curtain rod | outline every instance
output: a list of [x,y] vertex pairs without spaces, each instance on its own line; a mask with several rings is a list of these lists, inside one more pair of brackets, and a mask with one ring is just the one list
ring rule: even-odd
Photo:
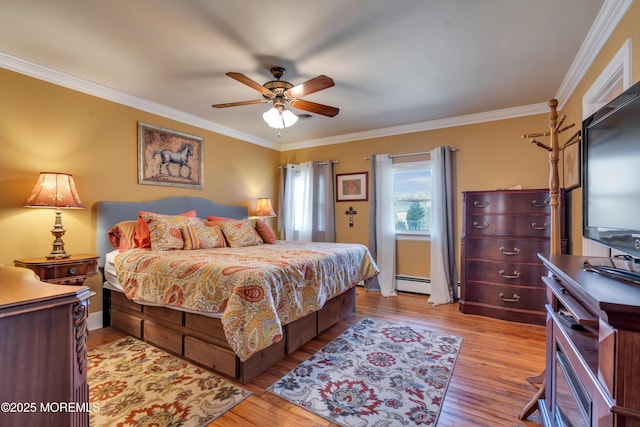
[[[399,154],[392,155],[388,155],[388,158],[393,159],[391,158],[400,157],[404,157],[422,155],[430,155],[430,152],[417,152],[413,153]],[[457,151],[457,148],[453,147],[452,146],[451,151]],[[370,160],[370,158],[368,157],[364,157],[364,160]]]
[[[339,161],[335,161],[331,160],[331,161],[327,161],[315,162],[316,164],[321,165],[327,165],[328,163],[329,162],[332,164],[336,164],[340,162]],[[279,168],[277,169],[281,169],[285,167],[286,167],[286,165],[282,165],[277,167]]]
[[[325,165],[329,163],[326,161],[322,161],[324,162],[318,162],[317,164],[321,165]],[[338,161],[330,161],[331,164],[337,164],[340,162]]]

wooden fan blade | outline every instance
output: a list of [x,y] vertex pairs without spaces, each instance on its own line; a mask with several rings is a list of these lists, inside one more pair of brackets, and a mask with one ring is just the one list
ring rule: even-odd
[[298,109],[299,109],[311,112],[330,117],[334,117],[339,113],[339,109],[334,107],[329,106],[308,101],[298,99],[290,101],[290,105]]
[[266,99],[262,99],[260,100],[256,100],[246,101],[227,103],[220,104],[216,104],[212,105],[212,107],[217,108],[223,108],[239,106],[257,104],[265,103],[270,101]]
[[271,97],[275,94],[270,90],[261,85],[243,74],[239,73],[232,72],[228,72],[226,75],[258,91],[264,95]]
[[324,75],[321,75],[316,77],[305,82],[295,86],[285,91],[285,97],[292,98],[300,98],[309,94],[334,86],[334,82],[331,78]]

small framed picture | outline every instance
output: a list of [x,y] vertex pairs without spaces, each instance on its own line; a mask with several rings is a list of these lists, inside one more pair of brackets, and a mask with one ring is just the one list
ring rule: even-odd
[[581,161],[580,152],[580,142],[579,140],[574,143],[563,147],[563,187],[567,190],[571,190],[580,187],[581,183],[581,170],[580,165]]
[[143,123],[138,121],[138,183],[142,184],[203,189],[203,138]]
[[368,201],[368,184],[367,180],[368,176],[368,172],[357,172],[359,173],[341,174],[336,174],[336,201]]

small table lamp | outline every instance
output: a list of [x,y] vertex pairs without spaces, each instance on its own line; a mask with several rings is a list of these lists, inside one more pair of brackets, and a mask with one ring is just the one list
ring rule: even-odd
[[56,208],[56,217],[54,225],[51,232],[55,238],[52,251],[47,257],[49,259],[63,259],[69,257],[64,248],[64,244],[62,237],[66,231],[62,225],[61,209],[81,209],[85,208],[80,199],[77,192],[72,175],[63,173],[53,172],[41,172],[38,180],[31,194],[23,205],[24,207],[45,208]]
[[263,218],[268,217],[276,217],[277,215],[273,209],[272,204],[270,198],[259,198],[257,201],[256,207],[254,211],[254,216]]

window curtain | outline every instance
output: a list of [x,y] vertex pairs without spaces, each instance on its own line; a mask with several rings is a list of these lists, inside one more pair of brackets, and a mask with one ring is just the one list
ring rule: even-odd
[[396,296],[396,290],[396,253],[393,189],[393,162],[388,154],[371,155],[370,176],[370,214],[369,249],[379,268],[380,272],[376,278],[364,284],[366,290],[379,290],[383,296]]
[[335,242],[334,200],[333,183],[333,161],[324,161],[322,162],[307,162],[299,164],[288,164],[282,168],[281,177],[281,195],[279,205],[281,214],[279,218],[279,226],[282,240],[303,241]]
[[458,281],[455,259],[454,197],[452,178],[452,162],[451,158],[452,150],[448,147],[439,147],[429,152],[432,165],[432,214],[431,237],[431,293],[429,301],[435,305],[451,303],[457,298]]
[[335,223],[335,204],[333,176],[333,162],[329,160],[320,162],[313,162],[313,175],[312,179],[313,183],[312,218],[312,240],[318,242],[336,242]]

